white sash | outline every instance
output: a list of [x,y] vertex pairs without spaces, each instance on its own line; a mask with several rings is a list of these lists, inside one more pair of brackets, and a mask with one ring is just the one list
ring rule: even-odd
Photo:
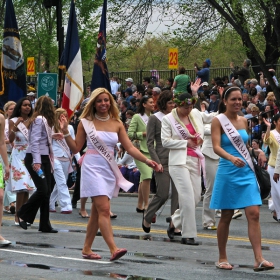
[[[175,118],[172,110],[172,112],[167,115],[173,127],[177,133],[177,134],[181,139],[185,140],[192,139],[196,138],[190,134],[188,130],[179,123]],[[194,151],[197,155],[200,161],[201,166],[202,168],[204,180],[204,182],[206,182],[205,178],[206,174],[205,165],[205,158],[201,151],[199,147],[197,147]]]
[[86,133],[90,141],[95,148],[98,153],[109,163],[110,167],[114,174],[116,178],[116,184],[114,192],[113,197],[117,197],[119,192],[120,187],[121,188],[127,192],[133,185],[133,184],[125,179],[122,175],[118,167],[118,166],[105,143],[104,142],[96,133],[96,130],[94,125],[92,121],[89,121],[85,119],[81,119],[83,125]]
[[162,120],[165,115],[163,112],[160,111],[154,114],[154,117],[155,115],[158,119],[158,120],[162,122]]
[[[27,128],[21,121],[17,126],[17,127],[22,134],[23,134],[27,141],[29,141],[29,133]],[[15,117],[11,119],[14,123],[16,123],[18,119],[18,117]]]
[[41,118],[44,124],[47,134],[49,149],[49,156],[52,168],[52,172],[53,171],[54,163],[54,155],[52,147],[52,128],[49,126],[47,121],[46,118],[40,115],[41,116],[37,116],[37,118]]
[[140,117],[145,125],[147,126],[147,125],[149,118],[144,112],[144,115],[139,114]]
[[271,132],[274,136],[280,146],[280,135],[276,130],[276,129],[272,130]]
[[248,150],[241,136],[236,129],[232,124],[228,118],[223,114],[219,114],[217,117],[225,133],[235,148],[246,161],[253,172],[255,172],[252,160]]
[[70,150],[67,144],[65,139],[59,140],[61,139],[54,139],[65,152],[66,152],[67,156],[69,159],[70,164],[68,169],[68,173],[74,172],[73,171],[72,164],[71,164],[72,162],[72,158],[70,152]]

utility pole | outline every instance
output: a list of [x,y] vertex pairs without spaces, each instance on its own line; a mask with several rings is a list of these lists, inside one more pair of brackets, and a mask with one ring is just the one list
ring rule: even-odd
[[[62,25],[62,0],[43,0],[43,6],[48,9],[49,9],[54,6],[56,7],[57,28],[57,32],[58,50],[58,62],[60,62],[64,48],[64,28]],[[62,77],[62,70],[59,69],[59,81],[61,81]]]

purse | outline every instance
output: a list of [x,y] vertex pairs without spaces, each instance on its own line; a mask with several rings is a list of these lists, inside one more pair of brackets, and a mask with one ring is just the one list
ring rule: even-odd
[[139,151],[140,149],[140,145],[141,141],[137,139],[136,132],[134,132],[134,135],[131,141],[134,147],[138,149]]
[[258,165],[258,164],[254,151],[254,149],[252,149],[252,154],[251,156],[255,171],[255,173],[260,189],[261,198],[263,199],[267,198],[270,193],[271,189],[270,175],[269,174],[265,169]]

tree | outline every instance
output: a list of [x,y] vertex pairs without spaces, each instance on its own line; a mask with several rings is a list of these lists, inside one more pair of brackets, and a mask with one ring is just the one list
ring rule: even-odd
[[125,29],[126,38],[132,35],[134,44],[141,41],[145,35],[147,25],[152,19],[152,14],[158,15],[155,21],[158,23],[165,24],[176,37],[178,39],[188,39],[188,44],[183,47],[183,52],[187,52],[200,42],[210,39],[214,39],[221,30],[225,28],[231,28],[237,32],[241,39],[247,56],[251,59],[254,65],[259,65],[259,69],[253,69],[257,72],[261,69],[271,85],[278,101],[280,102],[280,97],[279,92],[268,70],[272,66],[279,61],[280,54],[278,46],[280,45],[280,0],[248,0],[244,1],[238,0],[210,0],[206,1],[202,0],[151,0],[147,1],[123,0],[113,0],[111,12],[118,12],[119,17],[115,26],[115,30],[120,36]]

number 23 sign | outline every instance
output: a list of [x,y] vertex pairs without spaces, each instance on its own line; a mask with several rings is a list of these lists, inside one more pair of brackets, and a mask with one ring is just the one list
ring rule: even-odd
[[169,51],[169,57],[168,61],[169,61],[168,63],[169,69],[177,69],[178,67],[178,49],[176,48],[170,48]]

